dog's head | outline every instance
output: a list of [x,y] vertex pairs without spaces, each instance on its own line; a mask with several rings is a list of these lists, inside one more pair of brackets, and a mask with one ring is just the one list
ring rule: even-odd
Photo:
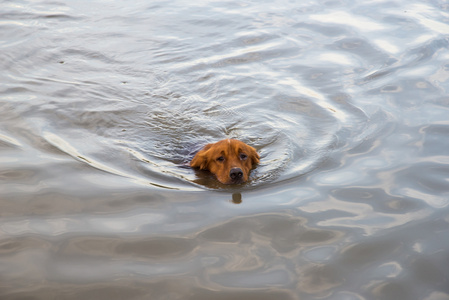
[[220,182],[226,184],[236,184],[248,181],[249,173],[254,166],[259,163],[260,156],[259,155],[254,148],[240,141],[231,139],[226,139],[215,143],[206,145],[204,148],[197,153],[190,163],[190,167],[195,167],[204,170],[208,170],[215,175]]

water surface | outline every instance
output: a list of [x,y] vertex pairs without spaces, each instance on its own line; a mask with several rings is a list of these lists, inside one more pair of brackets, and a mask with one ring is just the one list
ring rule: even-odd
[[[449,299],[449,96],[449,6],[441,1],[375,1],[359,4],[349,1],[264,2],[246,1],[157,1],[78,1],[71,3],[44,1],[3,1],[0,10],[0,286],[0,299],[439,299]],[[252,173],[248,184],[230,187],[222,185],[205,172],[196,172],[185,165],[204,144],[225,138],[237,138],[257,148],[262,162]]]

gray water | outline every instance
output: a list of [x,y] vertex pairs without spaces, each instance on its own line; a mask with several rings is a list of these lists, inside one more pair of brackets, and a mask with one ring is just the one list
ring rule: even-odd
[[[327,299],[410,299],[449,300],[449,5],[444,1],[170,1],[0,1],[0,299]],[[258,149],[262,163],[253,171],[249,182],[240,186],[223,186],[205,172],[196,172],[185,165],[205,143],[236,137]]]

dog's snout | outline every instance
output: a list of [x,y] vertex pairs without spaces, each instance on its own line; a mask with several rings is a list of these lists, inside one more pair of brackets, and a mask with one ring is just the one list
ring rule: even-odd
[[230,178],[235,181],[240,180],[242,179],[243,175],[243,171],[239,168],[232,168],[230,171]]

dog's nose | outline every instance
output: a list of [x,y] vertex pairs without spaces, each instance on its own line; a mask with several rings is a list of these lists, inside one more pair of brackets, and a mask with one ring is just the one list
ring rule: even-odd
[[243,171],[239,168],[232,168],[230,171],[230,178],[235,181],[242,179],[243,175]]

